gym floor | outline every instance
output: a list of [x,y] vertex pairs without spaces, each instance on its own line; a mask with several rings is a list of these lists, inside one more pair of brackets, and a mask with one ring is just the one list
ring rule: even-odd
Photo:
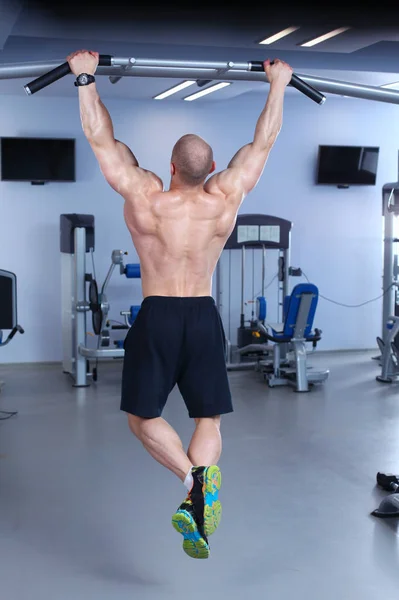
[[[236,411],[223,421],[224,452],[221,461],[223,522],[211,540],[211,558],[206,561],[193,561],[181,551],[181,538],[171,527],[169,519],[186,494],[181,483],[151,459],[129,432],[124,415],[118,410],[121,363],[101,365],[98,384],[86,389],[74,389],[58,365],[0,366],[0,378],[7,382],[0,396],[0,409],[19,411],[17,416],[0,423],[0,596],[6,600],[151,600],[272,598],[276,600],[397,599],[399,555],[397,521],[383,521],[369,516],[385,494],[374,487],[376,471],[399,472],[399,387],[375,382],[378,366],[370,353],[336,353],[313,356],[312,363],[331,368],[329,381],[307,394],[296,394],[289,388],[269,389],[256,372],[230,372]],[[193,428],[177,390],[172,393],[164,415],[187,443]]]

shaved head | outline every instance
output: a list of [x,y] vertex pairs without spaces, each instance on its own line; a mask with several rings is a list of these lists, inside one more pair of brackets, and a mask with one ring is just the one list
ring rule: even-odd
[[186,185],[197,185],[204,181],[207,176],[211,171],[213,162],[213,152],[211,147],[199,136],[192,134],[187,134],[180,138],[175,145],[172,152],[172,162],[175,167],[178,176]]

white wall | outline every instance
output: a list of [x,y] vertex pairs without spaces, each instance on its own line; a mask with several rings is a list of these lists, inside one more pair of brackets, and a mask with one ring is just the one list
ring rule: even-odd
[[[381,294],[381,187],[384,182],[396,180],[399,126],[398,107],[374,102],[332,97],[321,107],[301,96],[292,94],[286,98],[284,126],[259,185],[245,201],[241,212],[261,212],[289,219],[294,222],[292,241],[292,264],[301,266],[311,280],[318,285],[322,294],[339,302],[355,304]],[[18,301],[19,320],[27,332],[0,351],[0,362],[52,361],[61,359],[59,215],[65,212],[92,213],[96,219],[96,262],[98,280],[102,280],[108,270],[112,248],[128,249],[130,263],[137,259],[123,221],[122,200],[104,181],[80,128],[77,99],[41,98],[39,94],[31,98],[0,96],[0,136],[32,135],[77,137],[77,184],[50,184],[38,187],[23,183],[0,183],[0,267],[16,272],[18,276]],[[239,97],[226,103],[206,103],[106,101],[114,121],[116,136],[132,146],[142,165],[157,172],[168,185],[170,150],[178,137],[187,132],[199,133],[212,144],[219,168],[223,168],[240,145],[250,141],[257,117],[263,105],[263,96]],[[320,143],[331,144],[377,145],[381,147],[377,186],[344,190],[314,185],[317,150]],[[377,302],[358,309],[348,309],[320,300],[316,323],[323,331],[322,349],[364,348],[375,347],[375,336],[380,333],[381,303]],[[139,281],[124,279],[115,273],[109,289],[112,316],[117,319],[120,310],[140,301]],[[238,292],[233,286],[232,332],[238,324]],[[275,264],[273,260],[267,273],[272,277]],[[276,294],[270,287],[271,301]],[[247,298],[251,298],[251,289],[247,289]]]

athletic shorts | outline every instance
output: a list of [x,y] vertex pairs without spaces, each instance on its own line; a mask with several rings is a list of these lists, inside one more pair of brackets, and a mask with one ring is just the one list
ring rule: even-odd
[[177,297],[149,296],[144,299],[139,312],[125,339],[124,345],[125,353],[123,369],[121,410],[143,418],[151,418],[160,417],[172,389],[177,383],[191,418],[210,417],[233,412],[226,366],[225,353],[225,337],[219,313],[212,297]]

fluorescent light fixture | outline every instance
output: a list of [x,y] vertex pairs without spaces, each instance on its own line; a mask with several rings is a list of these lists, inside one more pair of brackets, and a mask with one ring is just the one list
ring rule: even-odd
[[186,88],[192,85],[197,82],[194,80],[189,80],[177,85],[156,96],[152,99],[157,100],[161,100]]
[[189,101],[195,100],[210,93],[214,92],[230,85],[232,84],[229,82],[221,82],[210,87],[195,93],[191,95],[184,98],[184,100]]
[[385,84],[379,87],[386,88],[399,89],[399,81],[391,83],[388,84]]
[[271,44],[287,36],[295,31],[299,29],[299,26],[294,26],[287,28],[269,37],[258,43],[260,44],[264,44],[266,45]]
[[342,27],[320,36],[302,44],[300,44],[300,46],[307,47],[311,47],[315,45],[325,41],[342,33],[350,29],[350,27]]

